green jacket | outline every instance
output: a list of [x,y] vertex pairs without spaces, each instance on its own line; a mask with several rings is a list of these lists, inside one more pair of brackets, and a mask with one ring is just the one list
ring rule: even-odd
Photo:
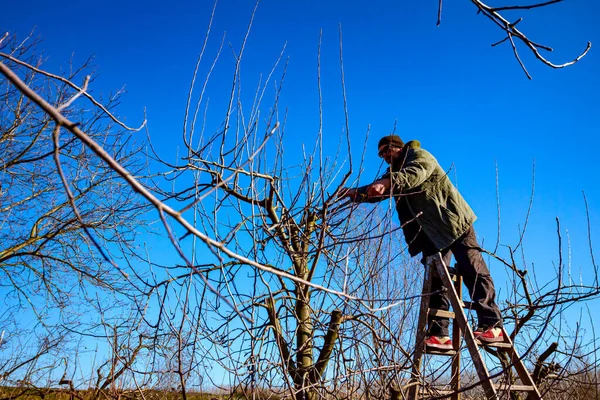
[[[383,200],[392,196],[396,202],[396,209],[403,228],[405,238],[409,246],[409,253],[413,256],[422,251],[429,254],[447,248],[467,230],[476,219],[476,215],[452,183],[445,172],[432,155],[421,147],[419,141],[409,141],[403,148],[399,156],[390,167],[390,171],[381,178],[390,178],[392,184],[391,191],[388,195],[377,198],[365,198],[369,185],[359,188],[358,201],[374,202]],[[423,233],[428,240],[424,239]]]

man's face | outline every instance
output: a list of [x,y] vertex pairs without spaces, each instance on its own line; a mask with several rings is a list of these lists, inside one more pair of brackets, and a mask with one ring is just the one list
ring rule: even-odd
[[401,148],[395,147],[397,146],[388,145],[384,145],[380,147],[379,146],[378,153],[379,157],[384,159],[385,160],[387,164],[392,164],[395,159],[399,154],[401,152]]

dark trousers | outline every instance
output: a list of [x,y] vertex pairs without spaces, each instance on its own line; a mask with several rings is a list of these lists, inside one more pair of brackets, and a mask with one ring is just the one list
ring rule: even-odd
[[[447,248],[440,252],[445,263],[448,267],[453,254],[456,261],[456,273],[461,276],[470,296],[478,318],[478,327],[487,328],[493,326],[502,327],[502,319],[500,311],[495,301],[495,287],[488,268],[481,254],[474,230],[472,225],[466,232]],[[442,336],[448,336],[448,319],[437,317],[428,317],[429,335]],[[449,310],[449,300],[445,292],[435,293],[430,298],[430,309]],[[432,280],[432,292],[440,291],[444,286],[435,268],[429,266]]]

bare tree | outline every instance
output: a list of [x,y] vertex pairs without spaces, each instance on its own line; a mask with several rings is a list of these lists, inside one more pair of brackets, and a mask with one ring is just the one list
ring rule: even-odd
[[[0,235],[0,285],[3,295],[2,315],[13,317],[3,319],[4,342],[16,341],[15,335],[42,335],[48,343],[63,342],[66,327],[73,327],[88,309],[89,299],[105,292],[130,296],[133,284],[128,277],[127,267],[116,267],[116,262],[133,251],[137,234],[142,231],[144,223],[139,217],[144,209],[132,194],[131,188],[120,181],[114,171],[99,160],[80,141],[64,137],[56,127],[51,117],[3,77],[0,81]],[[36,43],[18,42],[13,38],[6,38],[1,45],[2,65],[17,72],[29,87],[44,95],[58,109],[114,154],[119,162],[138,174],[144,173],[145,161],[134,142],[130,132],[116,125],[102,109],[75,106],[71,100],[81,94],[70,81],[77,80],[90,66],[90,60],[78,69],[71,66],[66,76],[52,76],[40,69],[43,58],[36,52]],[[119,98],[118,94],[111,97],[104,108],[107,112]],[[19,377],[18,369],[10,376]]]

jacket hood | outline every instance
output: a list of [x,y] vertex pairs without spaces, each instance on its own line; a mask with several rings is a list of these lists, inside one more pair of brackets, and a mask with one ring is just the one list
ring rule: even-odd
[[409,149],[416,150],[416,149],[420,149],[421,146],[419,141],[417,140],[413,140],[406,142],[397,158],[397,160],[393,163],[402,165],[406,157],[406,155]]
[[405,144],[405,147],[414,148],[412,149],[417,149],[421,147],[421,145],[419,141],[417,140],[411,140]]

